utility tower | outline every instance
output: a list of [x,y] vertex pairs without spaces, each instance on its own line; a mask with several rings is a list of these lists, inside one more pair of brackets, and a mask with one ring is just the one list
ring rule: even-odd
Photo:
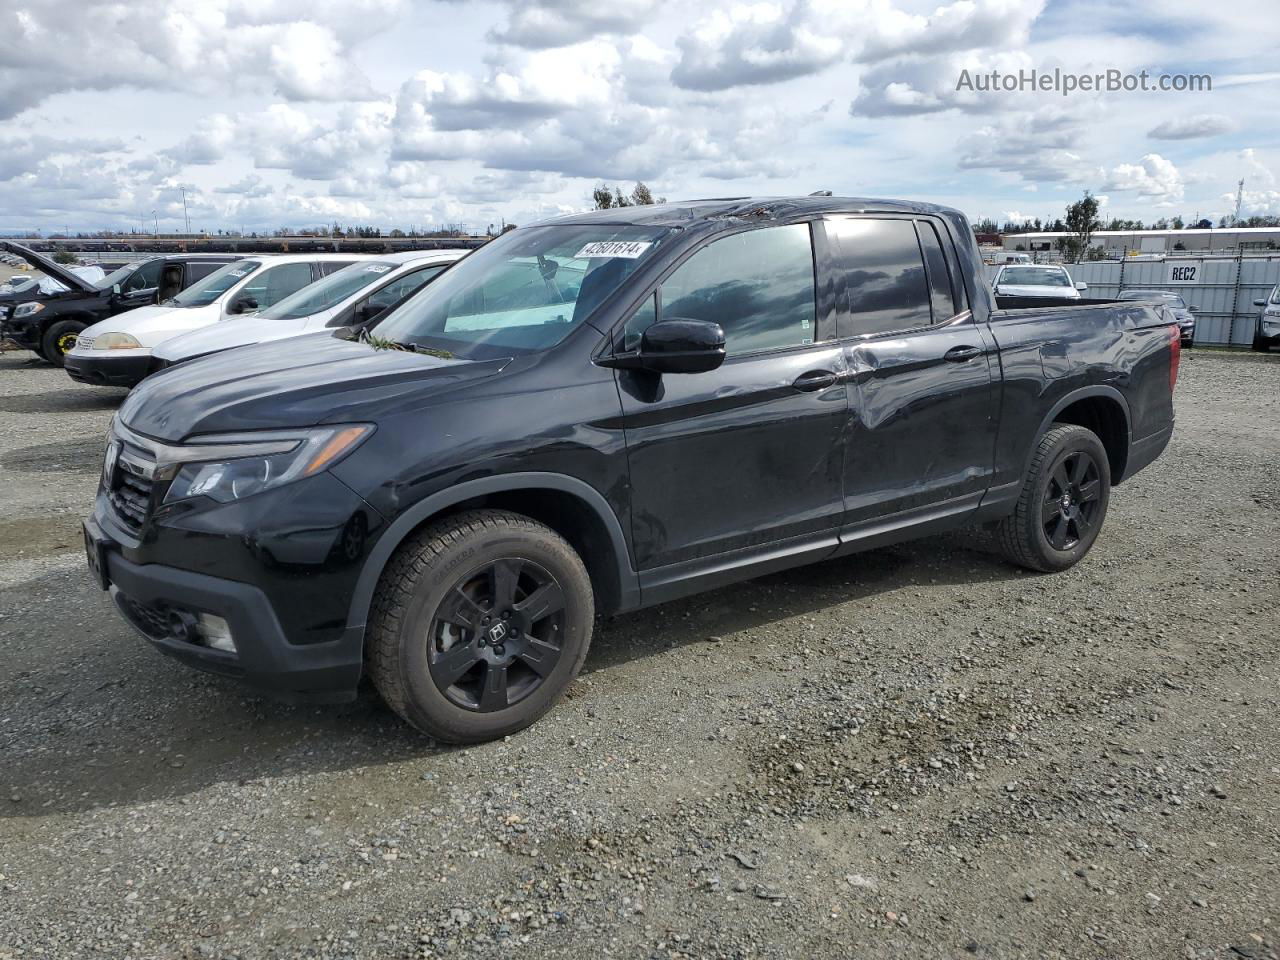
[[1233,226],[1238,226],[1240,218],[1243,192],[1243,187],[1245,182],[1242,177],[1238,183],[1238,188],[1232,223]]

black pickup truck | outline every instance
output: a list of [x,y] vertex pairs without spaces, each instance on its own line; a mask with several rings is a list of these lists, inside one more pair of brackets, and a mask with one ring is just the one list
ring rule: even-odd
[[1100,534],[1112,489],[1156,459],[1171,438],[1179,327],[1157,304],[1129,301],[995,302],[966,219],[955,210],[907,202],[816,197],[699,202],[584,213],[509,232],[460,262],[366,333],[345,329],[227,352],[148,377],[126,400],[114,423],[86,543],[91,569],[129,622],[164,653],[293,699],[346,700],[367,672],[390,706],[423,732],[451,742],[477,742],[522,729],[551,707],[584,662],[596,614],[623,612],[762,574],[966,525],[989,524],[1010,561],[1038,571],[1059,571],[1081,560]]

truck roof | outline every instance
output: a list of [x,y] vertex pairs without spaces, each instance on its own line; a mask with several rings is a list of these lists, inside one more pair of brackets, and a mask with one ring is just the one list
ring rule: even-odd
[[822,196],[748,198],[744,197],[703,199],[662,204],[613,208],[565,215],[540,222],[540,224],[602,224],[688,227],[700,222],[780,219],[812,213],[898,213],[961,216],[955,209],[933,204],[902,200]]

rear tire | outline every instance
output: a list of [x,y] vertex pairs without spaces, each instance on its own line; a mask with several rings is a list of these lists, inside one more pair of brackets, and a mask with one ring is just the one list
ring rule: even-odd
[[74,345],[76,336],[86,328],[86,324],[73,320],[63,320],[52,323],[45,332],[41,342],[41,356],[47,361],[58,367],[63,367],[65,363],[64,356]]
[[1088,553],[1102,528],[1108,507],[1111,479],[1106,450],[1093,432],[1081,426],[1060,424],[1050,429],[1040,440],[1014,511],[997,525],[996,536],[1002,553],[1013,563],[1039,572],[1057,572],[1071,567]]
[[432,524],[402,545],[384,570],[375,596],[365,654],[372,680],[387,704],[411,725],[437,740],[454,743],[478,743],[508,735],[532,724],[552,707],[581,668],[589,646],[594,620],[594,600],[589,576],[579,556],[563,538],[547,527],[527,517],[506,511],[478,510],[455,515]]

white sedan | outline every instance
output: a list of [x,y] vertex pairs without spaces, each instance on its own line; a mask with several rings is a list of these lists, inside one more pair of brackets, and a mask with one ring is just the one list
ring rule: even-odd
[[996,296],[1013,297],[1043,297],[1065,299],[1080,299],[1080,291],[1087,290],[1087,284],[1082,282],[1074,283],[1065,267],[1048,265],[1019,265],[1002,266],[993,283]]

